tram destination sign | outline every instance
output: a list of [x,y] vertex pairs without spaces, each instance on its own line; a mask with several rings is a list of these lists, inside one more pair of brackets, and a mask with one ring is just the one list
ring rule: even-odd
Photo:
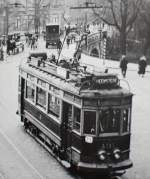
[[115,75],[103,75],[99,76],[93,76],[92,78],[84,79],[84,80],[81,86],[81,89],[88,89],[86,88],[90,89],[88,88],[93,89],[107,89],[114,88],[118,87],[119,83],[118,84],[119,80],[118,77]]
[[113,86],[118,84],[118,80],[117,76],[110,75],[112,76],[108,75],[110,76],[103,76],[93,77],[93,81],[98,84],[101,85],[113,85]]

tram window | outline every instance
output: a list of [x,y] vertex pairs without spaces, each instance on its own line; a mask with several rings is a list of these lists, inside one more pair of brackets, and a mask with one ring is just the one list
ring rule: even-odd
[[19,76],[18,81],[18,90],[20,93],[21,89],[21,76]]
[[129,130],[129,109],[124,109],[123,112],[123,132],[128,132]]
[[81,110],[78,108],[74,107],[74,126],[73,124],[74,129],[78,131],[79,133],[80,131],[80,116]]
[[46,91],[45,91],[42,89],[38,87],[37,88],[37,105],[38,105],[43,108],[45,109],[46,107]]
[[72,117],[72,105],[68,103],[63,101],[63,110],[62,111],[63,123],[67,126],[71,128],[72,126],[72,120],[73,122]]
[[87,134],[96,134],[96,112],[94,111],[85,111],[84,114],[84,133]]
[[72,105],[69,105],[68,108],[68,116],[67,114],[68,119],[69,123],[68,121],[69,126],[72,122]]
[[94,99],[88,100],[85,99],[83,102],[84,106],[97,106],[97,100]]
[[27,78],[31,80],[29,81],[35,81],[35,77],[29,74],[27,74]]
[[105,109],[100,111],[99,120],[99,129],[100,133],[108,133],[119,132],[120,128],[120,124],[121,110],[119,109],[115,109],[109,108],[111,109]]
[[60,99],[59,99],[56,97],[50,94],[49,93],[48,100],[48,104],[49,102],[48,107],[48,113],[49,113],[58,117],[59,117],[60,113]]
[[42,81],[43,80],[38,79],[38,84],[43,87],[45,88],[46,86],[46,82]]
[[32,101],[33,102],[34,102],[35,90],[35,85],[28,81],[27,80],[26,94],[26,98]]

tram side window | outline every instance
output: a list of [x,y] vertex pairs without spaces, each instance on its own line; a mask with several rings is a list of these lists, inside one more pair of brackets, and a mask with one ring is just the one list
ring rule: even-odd
[[21,89],[21,76],[19,76],[18,81],[18,90],[20,93]]
[[46,109],[46,91],[45,91],[41,88],[37,87],[37,105],[38,105],[43,108]]
[[80,118],[81,110],[79,108],[75,107],[74,108],[74,123],[73,127],[76,131],[80,132]]
[[96,134],[96,111],[85,111],[84,114],[84,133],[87,134]]
[[57,117],[59,117],[60,113],[60,99],[59,99],[56,97],[50,94],[49,93],[48,100],[48,113],[49,113],[56,116]]
[[28,81],[27,80],[26,93],[26,98],[32,101],[33,102],[34,102],[35,90],[35,85]]
[[108,133],[119,132],[120,130],[120,124],[121,110],[119,109],[113,109],[109,108],[111,109],[104,109],[100,111],[99,120],[99,129],[100,133]]
[[68,103],[63,101],[63,106],[62,115],[63,119],[62,120],[63,122],[67,127],[72,128],[72,116],[73,118],[72,113],[72,105]]
[[129,109],[124,109],[123,112],[123,132],[128,132],[129,130]]

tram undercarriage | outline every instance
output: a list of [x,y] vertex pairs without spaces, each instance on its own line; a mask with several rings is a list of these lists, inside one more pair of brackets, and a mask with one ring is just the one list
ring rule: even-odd
[[31,136],[40,144],[59,162],[62,166],[68,169],[70,169],[71,173],[73,171],[77,171],[81,179],[87,179],[87,178],[86,174],[88,173],[88,179],[97,179],[101,176],[103,176],[107,179],[121,179],[121,177],[124,173],[125,175],[125,170],[116,171],[112,171],[112,169],[111,167],[107,170],[96,173],[96,174],[93,172],[87,172],[88,170],[86,172],[82,171],[79,171],[77,166],[74,165],[69,163],[68,161],[64,160],[65,159],[64,156],[65,155],[63,150],[53,141],[50,139],[41,131],[33,124],[27,119],[24,119],[24,130]]

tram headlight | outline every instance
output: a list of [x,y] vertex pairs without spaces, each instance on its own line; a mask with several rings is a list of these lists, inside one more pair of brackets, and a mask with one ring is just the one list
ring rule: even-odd
[[102,161],[106,160],[106,151],[104,150],[100,150],[98,153],[99,159]]
[[119,149],[115,149],[113,152],[114,158],[117,160],[119,160],[121,156],[121,151]]

